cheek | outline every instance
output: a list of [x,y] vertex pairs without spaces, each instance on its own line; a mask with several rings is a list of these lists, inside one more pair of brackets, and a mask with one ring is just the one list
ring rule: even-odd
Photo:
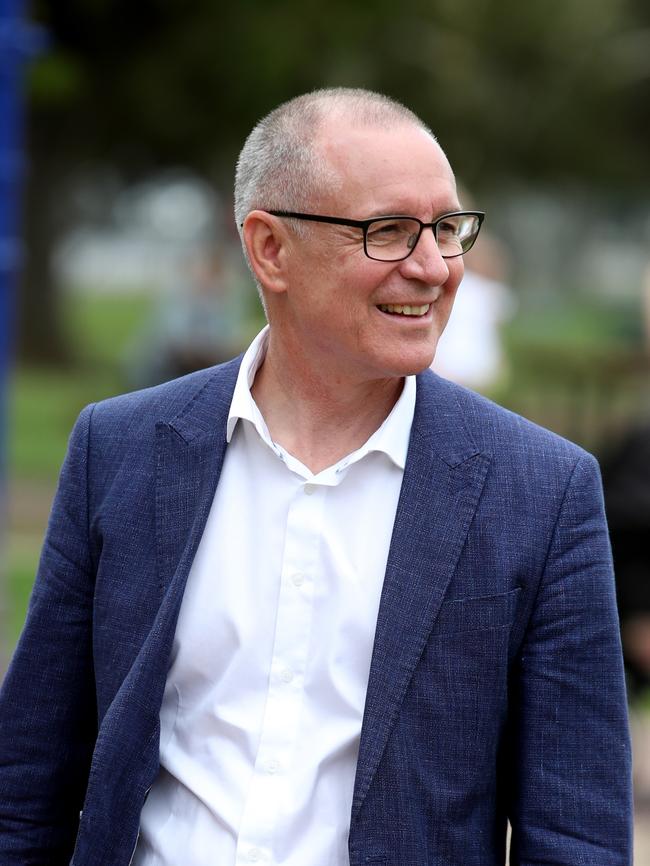
[[448,260],[449,276],[448,280],[444,283],[444,295],[450,310],[464,275],[464,266],[461,256],[457,259]]
[[451,313],[456,296],[464,274],[464,269],[462,259],[458,260],[450,260],[450,265],[449,267],[450,275],[443,288],[443,294],[440,300],[440,324],[445,327]]
[[451,288],[453,294],[454,296],[464,275],[464,261],[462,256],[457,257],[452,259],[448,259],[449,278],[447,282]]
[[353,261],[348,261],[330,265],[330,272],[328,282],[329,296],[336,300],[339,310],[351,319],[358,319],[361,309],[374,304],[381,290],[385,276],[385,272],[379,272],[363,262]]

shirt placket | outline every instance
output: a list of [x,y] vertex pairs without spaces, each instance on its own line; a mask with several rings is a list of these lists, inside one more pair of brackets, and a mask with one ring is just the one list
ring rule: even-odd
[[246,800],[238,836],[236,864],[240,866],[256,862],[273,864],[272,846],[279,810],[291,771],[291,762],[299,727],[312,625],[314,584],[319,568],[318,562],[327,487],[305,482],[293,496],[288,510],[273,647],[268,689],[261,734],[253,773]]

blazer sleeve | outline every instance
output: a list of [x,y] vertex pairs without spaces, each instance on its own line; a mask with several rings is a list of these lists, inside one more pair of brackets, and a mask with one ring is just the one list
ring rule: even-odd
[[92,648],[93,564],[89,545],[88,514],[89,435],[92,407],[85,408],[73,429],[54,502],[25,626],[0,694],[0,863],[27,866],[68,864],[73,850],[97,729]]
[[611,556],[598,465],[589,454],[581,454],[568,482],[553,534],[537,596],[518,659],[511,713],[511,778],[509,815],[512,827],[510,866],[590,864],[596,866],[631,866],[632,857],[631,755],[627,719],[627,707]]

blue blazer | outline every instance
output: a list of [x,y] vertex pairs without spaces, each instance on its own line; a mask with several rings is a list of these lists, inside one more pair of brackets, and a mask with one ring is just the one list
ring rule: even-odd
[[[611,561],[597,465],[585,451],[428,372],[419,376],[415,414],[378,617],[352,807],[349,846],[351,866],[504,866],[507,819],[512,825],[510,864],[631,865],[630,747]],[[0,866],[63,866],[73,860],[75,866],[128,866],[136,843],[141,807],[159,767],[159,714],[174,632],[186,580],[219,479],[226,446],[225,425],[239,364],[239,360],[149,390],[106,401],[84,409],[73,431],[55,500],[26,624],[0,698]]]

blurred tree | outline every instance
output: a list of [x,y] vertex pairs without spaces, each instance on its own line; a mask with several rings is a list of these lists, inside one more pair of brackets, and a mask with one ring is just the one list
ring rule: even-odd
[[53,50],[33,69],[30,136],[33,169],[27,206],[28,266],[25,278],[21,344],[23,355],[48,360],[62,355],[49,264],[53,243],[66,226],[66,189],[79,166],[112,164],[132,179],[167,165],[189,165],[213,179],[231,178],[236,151],[254,121],[283,99],[315,87],[341,84],[379,89],[401,99],[431,122],[462,177],[476,189],[515,177],[539,180],[575,178],[586,182],[635,188],[650,175],[647,153],[650,118],[638,108],[650,104],[650,11],[641,0],[552,0],[539,4],[509,0],[403,0],[398,6],[387,0],[332,0],[325,6],[315,0],[245,0],[231,5],[199,0],[185,5],[171,0],[64,0],[39,0],[33,16],[50,30]]

